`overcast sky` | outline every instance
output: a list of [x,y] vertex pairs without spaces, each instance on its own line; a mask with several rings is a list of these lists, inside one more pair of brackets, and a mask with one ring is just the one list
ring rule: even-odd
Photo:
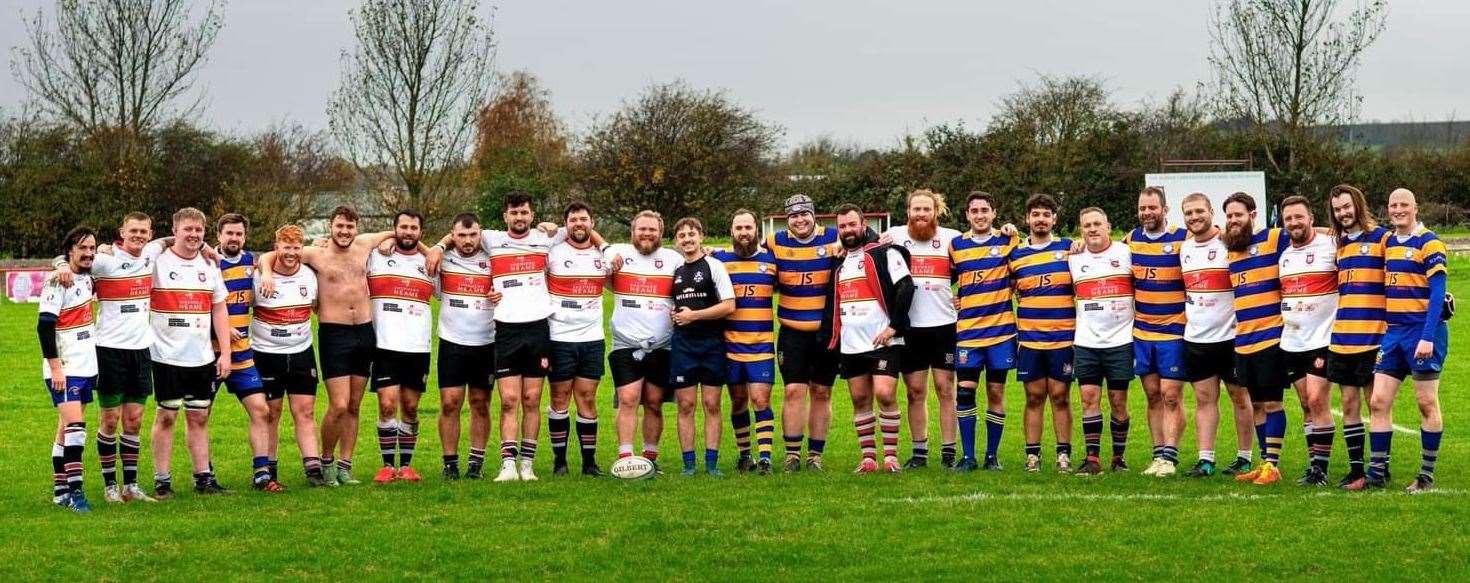
[[[650,84],[682,78],[697,87],[727,90],[738,102],[785,128],[786,146],[821,136],[873,146],[893,146],[901,135],[947,120],[982,125],[1001,97],[1041,75],[1099,75],[1122,105],[1163,98],[1174,88],[1208,80],[1208,24],[1212,3],[1204,0],[1131,0],[1124,2],[1033,0],[1028,2],[827,0],[722,2],[661,0],[605,1],[519,0],[498,3],[494,21],[500,70],[528,69],[550,90],[557,113],[574,128],[582,128]],[[224,29],[199,79],[207,100],[200,119],[220,130],[250,132],[281,121],[326,128],[325,104],[339,77],[339,53],[353,42],[347,14],[355,2],[344,0],[234,0],[226,8]],[[1367,55],[1359,73],[1364,120],[1435,120],[1470,117],[1470,3],[1462,0],[1392,0],[1387,30]],[[51,0],[0,0],[0,43],[9,48],[26,39],[22,18]],[[14,111],[27,97],[7,69],[0,86],[0,107]]]

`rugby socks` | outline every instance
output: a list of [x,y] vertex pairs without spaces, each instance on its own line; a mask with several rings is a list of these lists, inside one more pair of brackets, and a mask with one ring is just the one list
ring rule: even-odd
[[1255,425],[1256,449],[1261,455],[1263,461],[1266,460],[1266,429],[1269,417],[1268,413],[1267,419]]
[[[1110,417],[1110,425],[1112,452],[1113,458],[1121,458],[1125,455],[1131,419],[1127,418],[1120,420],[1115,417]],[[1155,457],[1162,457],[1162,452],[1156,452]]]
[[110,487],[116,485],[117,481],[116,469],[118,458],[118,435],[108,435],[99,430],[96,435],[96,447],[100,466],[105,485]]
[[353,466],[351,458],[341,458],[336,461],[337,469],[339,473],[339,477],[342,473],[350,474]]
[[[927,460],[928,456],[928,439],[916,440],[912,442],[912,454],[915,459]],[[886,425],[884,428],[885,446],[886,444],[887,436]]]
[[618,449],[618,459],[622,459],[628,457],[633,457],[633,446],[630,444],[619,444]]
[[754,412],[755,424],[755,435],[757,455],[761,459],[769,461],[772,457],[775,430],[774,411],[768,407],[764,409],[758,409]]
[[1160,447],[1160,458],[1171,463],[1176,464],[1178,463],[1179,453],[1177,447],[1165,445]]
[[1422,461],[1420,474],[1433,478],[1437,460],[1437,456],[1443,431],[1431,431],[1421,428],[1420,432],[1422,451]]
[[571,423],[568,410],[557,411],[548,407],[547,414],[547,428],[555,465],[565,465],[566,461]]
[[853,420],[861,453],[863,458],[875,459],[877,450],[875,434],[876,426],[876,418],[870,409],[870,411],[854,412]]
[[1006,415],[1004,411],[986,411],[986,459],[993,459],[997,457],[1005,426]]
[[808,447],[807,459],[820,458],[824,452],[826,441],[825,439],[819,439],[812,437],[807,439],[807,449]]
[[645,442],[642,447],[642,456],[651,461],[656,462],[659,455],[659,445],[656,443],[651,443]]
[[68,490],[75,495],[83,490],[83,455],[85,447],[86,430],[84,422],[68,423],[63,431],[63,458]]
[[377,432],[380,449],[380,453],[384,467],[393,467],[395,462],[398,439],[398,433],[396,420],[391,419],[386,421],[379,421],[377,424]]
[[517,456],[517,441],[512,440],[501,441],[501,455],[502,459],[515,459]]
[[1242,449],[1237,451],[1237,459],[1242,460],[1248,463],[1253,461],[1254,451],[1250,449]]
[[419,423],[416,421],[399,421],[397,429],[398,439],[399,460],[401,467],[410,467],[415,450],[419,428]]
[[783,434],[783,439],[785,447],[785,453],[788,458],[800,458],[801,450],[804,435],[800,434],[790,435],[792,434]]
[[1324,473],[1328,468],[1336,429],[1332,426],[1319,427],[1313,426],[1312,432],[1307,435],[1309,450],[1311,454],[1310,462],[1312,466],[1320,468]]
[[310,477],[322,478],[322,458],[308,456],[302,458],[304,473]]
[[69,490],[65,465],[65,456],[64,445],[61,443],[53,443],[51,458],[53,470],[53,495],[57,497],[68,495]]
[[1392,431],[1370,431],[1368,435],[1369,441],[1370,456],[1367,473],[1370,479],[1382,480],[1386,478],[1391,455]]
[[1309,463],[1312,463],[1315,457],[1313,446],[1315,440],[1310,436],[1314,435],[1314,427],[1310,421],[1304,421],[1303,426],[1303,433],[1306,443],[1306,452]]
[[953,442],[943,442],[941,445],[941,459],[946,466],[953,464],[956,453],[956,444]]
[[119,440],[120,455],[122,467],[122,482],[126,485],[137,484],[138,463],[141,447],[141,437],[137,434],[123,433]]
[[270,480],[269,458],[265,456],[255,456],[252,458],[253,476],[253,482],[258,485]]
[[1287,415],[1283,410],[1267,413],[1263,430],[1265,447],[1263,461],[1278,465],[1287,423]]
[[683,463],[683,467],[686,472],[692,472],[696,466],[696,451],[692,450],[683,450],[681,457]]
[[[471,446],[469,451],[468,460],[469,467],[483,467],[486,457],[486,450],[483,448],[478,448]],[[457,467],[458,460],[458,456],[454,455],[456,465]]]
[[1365,426],[1360,422],[1352,424],[1345,424],[1341,432],[1345,443],[1351,471],[1361,473],[1364,469]]
[[442,464],[445,471],[448,472],[457,474],[459,471],[459,463],[460,459],[458,454],[446,454],[442,456]]
[[[891,457],[896,458],[898,454],[898,443],[901,424],[901,412],[896,409],[892,411],[879,411],[879,424],[883,442],[883,454],[885,458]],[[916,442],[915,456],[919,455],[918,444],[923,443],[927,445],[927,441],[923,442]],[[923,450],[927,456],[927,447]]]
[[751,454],[751,429],[752,417],[748,407],[747,409],[731,413],[730,418],[737,449],[741,458],[750,458]]
[[718,467],[719,452],[718,448],[705,449],[705,458],[704,462],[706,471],[711,472],[716,471]]
[[1082,422],[1082,429],[1084,436],[1085,449],[1086,455],[1090,458],[1097,458],[1100,454],[1100,446],[1102,426],[1103,425],[1101,412],[1083,417]]
[[325,471],[336,471],[336,461],[333,456],[329,455],[324,455],[321,459],[322,466]]
[[537,440],[533,439],[522,439],[520,442],[519,458],[523,460],[534,460],[536,456],[538,444]]
[[595,466],[598,426],[597,418],[587,418],[579,414],[576,418],[576,429],[579,440],[583,466]]
[[975,458],[976,420],[977,411],[976,400],[976,394],[973,388],[962,387],[957,390],[956,403],[956,412],[961,446],[964,458],[971,459]]
[[1042,447],[1040,443],[1026,443],[1024,446],[1024,454],[1027,456],[1035,455],[1039,457]]
[[1213,463],[1215,462],[1215,454],[1214,450],[1209,450],[1201,449],[1198,453],[1198,460]]
[[1055,451],[1057,455],[1066,455],[1070,456],[1072,453],[1072,443],[1057,443],[1055,447]]

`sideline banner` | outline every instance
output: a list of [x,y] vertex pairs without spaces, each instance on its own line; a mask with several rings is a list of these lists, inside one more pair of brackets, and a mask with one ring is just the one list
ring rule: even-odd
[[45,277],[49,274],[50,270],[40,269],[4,270],[5,297],[11,302],[20,303],[32,303],[39,302]]

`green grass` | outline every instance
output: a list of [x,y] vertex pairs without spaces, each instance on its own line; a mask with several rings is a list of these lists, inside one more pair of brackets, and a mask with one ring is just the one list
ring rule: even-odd
[[[620,579],[645,575],[656,579],[889,578],[997,579],[1102,577],[1156,579],[1187,574],[1222,580],[1254,573],[1275,578],[1456,579],[1469,572],[1470,511],[1467,425],[1470,331],[1465,314],[1455,320],[1442,397],[1446,422],[1437,495],[1410,498],[1396,490],[1359,496],[1282,484],[1261,489],[1222,479],[1157,481],[1132,473],[1091,479],[1021,472],[1020,390],[1013,380],[1007,389],[1009,418],[1003,453],[1006,471],[958,476],[934,469],[895,476],[850,476],[857,454],[844,388],[838,386],[826,474],[681,478],[674,475],[647,482],[550,478],[549,450],[538,458],[539,483],[442,482],[434,424],[438,397],[426,396],[418,460],[424,483],[308,490],[286,429],[281,470],[290,491],[278,496],[248,491],[249,458],[243,412],[232,397],[220,395],[211,436],[221,478],[237,494],[203,499],[188,493],[158,505],[104,506],[91,442],[87,456],[88,491],[98,511],[82,517],[50,506],[49,445],[56,419],[38,377],[33,305],[0,304],[0,413],[7,438],[0,442],[0,459],[9,479],[0,484],[0,508],[6,518],[0,537],[0,574],[8,580],[258,579]],[[1140,469],[1149,456],[1141,392],[1133,392],[1129,461]],[[1304,464],[1299,407],[1288,402],[1289,428],[1284,458],[1286,476],[1294,479]],[[367,398],[357,456],[360,474],[370,475],[375,457],[372,397]],[[1401,483],[1418,469],[1418,438],[1396,434],[1395,476]],[[615,447],[607,380],[597,401],[602,409],[601,460],[611,461]],[[1452,263],[1451,291],[1470,298],[1470,259]],[[1396,423],[1413,428],[1418,420],[1412,397],[1400,394]],[[666,465],[679,465],[670,407],[664,443]],[[1192,420],[1182,457],[1194,460]],[[174,467],[188,468],[181,436]],[[1333,476],[1341,475],[1343,445],[1338,441]],[[727,425],[725,465],[733,458]],[[145,439],[143,475],[151,468]]]

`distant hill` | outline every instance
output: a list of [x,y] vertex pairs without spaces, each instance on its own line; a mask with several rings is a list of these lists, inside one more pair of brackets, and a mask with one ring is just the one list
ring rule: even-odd
[[1404,146],[1420,146],[1434,148],[1454,148],[1460,146],[1470,139],[1470,121],[1441,121],[1437,122],[1408,122],[1364,123],[1341,126],[1323,130],[1337,132],[1344,140],[1376,148],[1386,148]]

